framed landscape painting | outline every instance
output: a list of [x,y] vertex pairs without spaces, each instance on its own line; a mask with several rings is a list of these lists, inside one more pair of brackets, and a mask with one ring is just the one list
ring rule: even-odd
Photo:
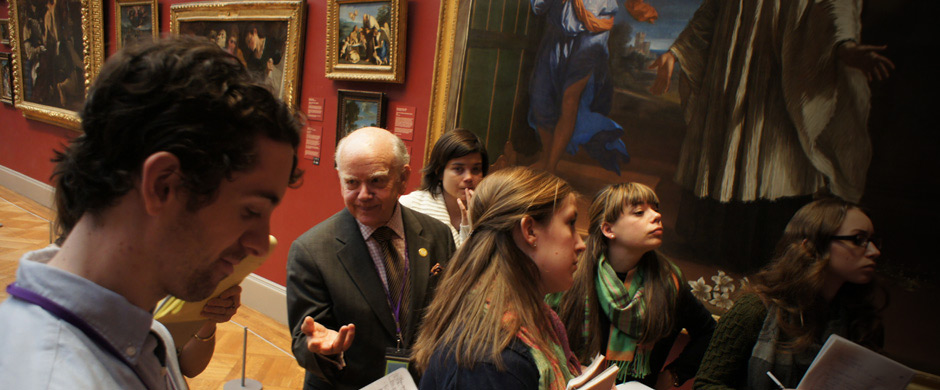
[[376,127],[385,128],[385,110],[387,102],[386,94],[379,92],[374,92],[343,90],[338,90],[338,99],[337,134],[336,138],[337,142],[351,132],[362,127]]
[[96,76],[104,58],[104,42],[102,0],[10,0],[13,49],[14,97],[15,105],[29,118],[75,129],[81,127],[77,112],[85,100],[86,88]]
[[116,21],[116,41],[115,45],[118,50],[127,45],[150,42],[159,37],[159,30],[158,7],[157,0],[116,0],[116,18],[120,18]]
[[402,83],[404,79],[406,28],[406,0],[365,1],[361,0],[328,0],[327,30],[326,77],[331,79],[342,80],[371,81]]
[[211,40],[240,59],[252,73],[269,84],[290,107],[294,107],[299,91],[299,67],[303,43],[301,39],[304,29],[304,1],[234,1],[230,2],[207,2],[176,4],[171,7],[171,30],[172,34],[201,36]]

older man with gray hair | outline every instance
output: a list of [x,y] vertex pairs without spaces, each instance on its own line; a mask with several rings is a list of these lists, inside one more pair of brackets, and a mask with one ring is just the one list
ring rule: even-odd
[[358,389],[385,375],[387,367],[408,356],[408,349],[414,341],[424,309],[429,302],[440,271],[456,250],[448,228],[437,220],[402,206],[398,202],[411,171],[407,150],[402,140],[385,129],[366,127],[353,132],[341,140],[336,149],[336,164],[345,208],[300,236],[290,247],[287,271],[287,299],[294,354],[299,364],[307,370],[304,389]]

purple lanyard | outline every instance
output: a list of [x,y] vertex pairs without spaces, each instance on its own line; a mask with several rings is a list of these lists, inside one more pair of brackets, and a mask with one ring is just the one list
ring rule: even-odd
[[387,286],[388,281],[386,276],[386,285],[385,289],[387,300],[392,311],[393,317],[396,327],[396,335],[398,344],[396,347],[401,350],[402,336],[400,317],[401,304],[404,297],[405,285],[407,284],[410,267],[410,261],[406,260],[405,268],[398,300],[398,302],[393,305],[390,292]]
[[[6,291],[12,296],[26,302],[37,305],[56,317],[74,326],[84,333],[87,337],[99,347],[109,353],[127,366],[135,374],[142,385],[147,386],[145,382],[132,363],[128,360],[96,330],[85,321],[72,312],[53,301],[30,290],[17,286],[15,282],[7,286]],[[167,381],[171,388],[175,389],[175,384],[170,380]]]

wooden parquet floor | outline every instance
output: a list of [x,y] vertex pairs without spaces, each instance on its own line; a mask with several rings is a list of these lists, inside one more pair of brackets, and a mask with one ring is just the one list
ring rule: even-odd
[[[203,373],[188,380],[191,389],[198,390],[221,389],[227,381],[240,379],[242,370],[242,348],[244,337],[244,326],[248,327],[246,377],[260,381],[267,390],[302,389],[304,370],[298,366],[290,352],[291,339],[287,327],[252,309],[242,306],[230,322],[220,324],[217,331],[216,349],[212,361]],[[50,243],[51,222],[54,218],[54,212],[1,186],[0,187],[0,239],[0,301],[7,299],[6,286],[15,280],[15,274],[19,258],[25,252],[45,247]]]

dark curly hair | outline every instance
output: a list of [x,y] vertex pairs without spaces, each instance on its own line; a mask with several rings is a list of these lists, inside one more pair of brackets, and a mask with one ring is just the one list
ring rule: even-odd
[[[57,164],[51,177],[56,187],[57,230],[64,239],[84,213],[99,213],[114,205],[118,199],[132,189],[139,176],[143,161],[152,154],[162,151],[170,152],[179,159],[185,187],[191,195],[188,207],[194,211],[212,202],[223,179],[230,180],[234,173],[250,170],[257,162],[256,140],[261,136],[297,147],[300,141],[300,122],[293,112],[261,82],[252,77],[238,59],[207,40],[190,37],[176,37],[127,48],[117,53],[106,62],[91,88],[81,113],[83,135],[78,136],[64,151],[57,151],[53,161]],[[295,154],[289,184],[296,185],[301,177]]]
[[419,189],[427,191],[434,196],[440,195],[442,190],[442,176],[448,162],[453,159],[458,158],[474,153],[480,153],[482,161],[482,172],[485,177],[489,167],[488,156],[485,146],[475,133],[465,129],[457,128],[442,135],[434,145],[426,165],[423,169],[422,183]]

